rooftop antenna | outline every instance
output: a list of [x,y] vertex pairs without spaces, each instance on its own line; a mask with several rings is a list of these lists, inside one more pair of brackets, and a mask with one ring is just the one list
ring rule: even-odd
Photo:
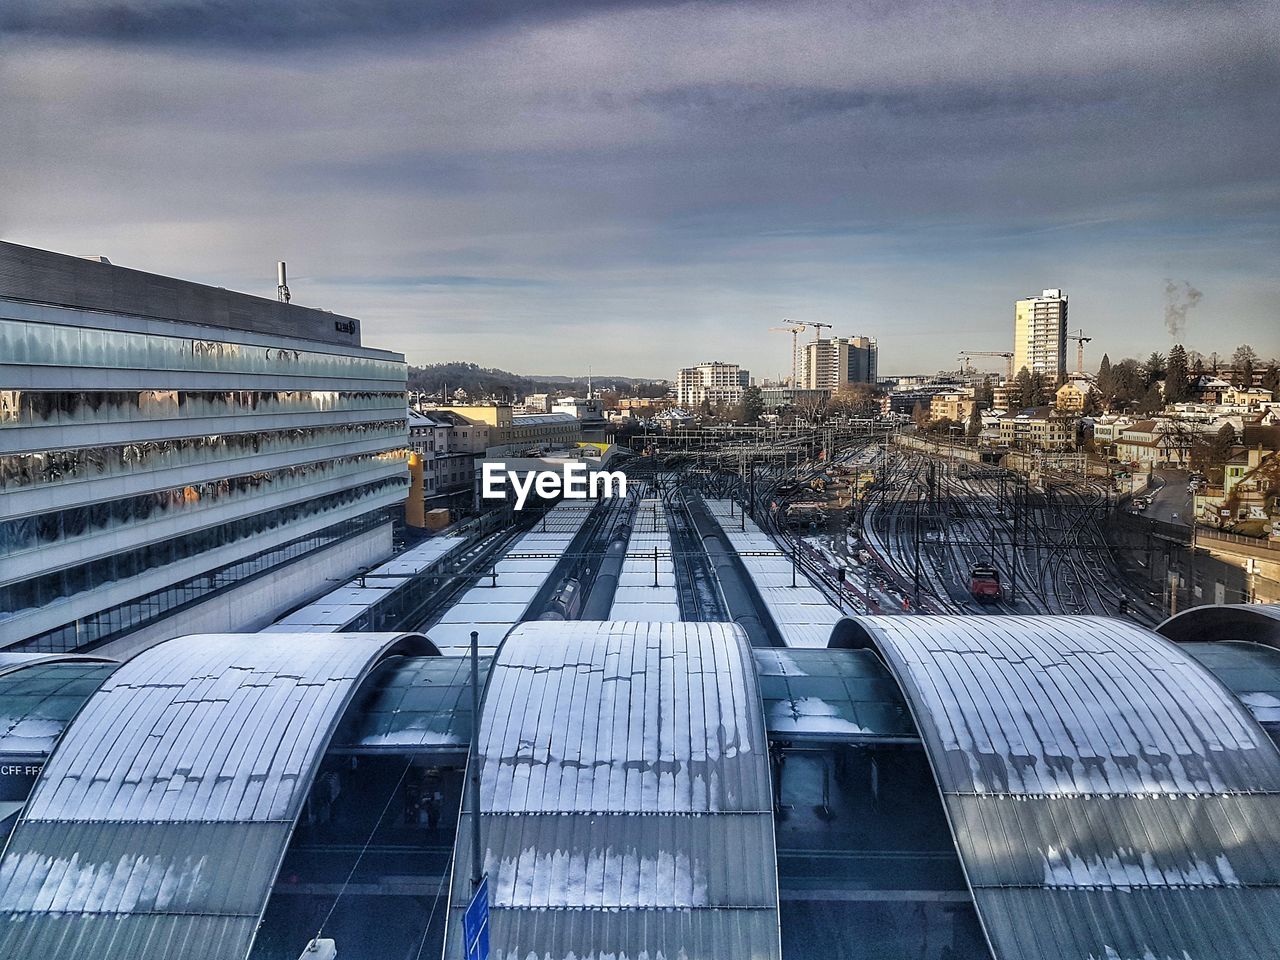
[[285,261],[278,261],[277,267],[278,275],[277,298],[279,302],[287,303],[291,300],[291,295],[287,284],[286,269],[286,265]]

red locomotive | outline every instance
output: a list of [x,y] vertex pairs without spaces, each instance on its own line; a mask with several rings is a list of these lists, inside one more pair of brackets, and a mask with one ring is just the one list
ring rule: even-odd
[[998,602],[1001,598],[1001,585],[998,571],[992,566],[988,564],[976,564],[971,567],[969,591],[972,597],[980,603],[991,603]]

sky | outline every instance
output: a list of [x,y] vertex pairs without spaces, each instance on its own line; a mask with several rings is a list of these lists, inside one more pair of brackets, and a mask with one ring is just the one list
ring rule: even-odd
[[954,369],[958,350],[1011,350],[1013,300],[1055,286],[1070,295],[1070,327],[1093,337],[1085,362],[1165,351],[1176,340],[1210,355],[1248,341],[1264,355],[1280,354],[1280,4],[1272,2],[948,2],[589,2],[578,0],[6,0],[0,7],[0,236],[12,241],[272,296],[277,259],[288,260],[294,301],[361,317],[366,343],[406,353],[412,364],[460,360],[527,373],[672,377],[678,367],[713,358],[741,363],[761,378],[789,372],[790,338],[768,330],[786,319],[834,324],[825,334],[877,336],[882,374]]

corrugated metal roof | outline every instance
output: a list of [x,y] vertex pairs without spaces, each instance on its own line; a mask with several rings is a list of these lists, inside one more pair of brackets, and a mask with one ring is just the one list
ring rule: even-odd
[[[795,587],[789,586],[793,581],[792,560],[781,551],[778,544],[749,517],[743,517],[740,509],[733,501],[704,499],[706,506],[719,525],[755,584],[780,633],[789,647],[825,647],[834,625],[844,616],[809,579],[802,568],[794,576]],[[751,553],[773,554],[751,557]]]
[[490,656],[512,626],[520,621],[545,581],[552,573],[575,539],[596,504],[596,502],[561,502],[547,512],[534,528],[523,535],[495,565],[496,579],[485,575],[453,604],[427,632],[446,655],[469,653],[470,633],[473,629],[479,633],[482,652]]
[[[640,622],[526,622],[514,630],[497,653],[485,697],[479,742],[485,869],[490,879],[493,955],[560,960],[575,957],[777,958],[780,951],[768,748],[747,637],[736,625]],[[469,818],[464,816],[458,835],[446,956],[461,956],[457,915],[469,897]]]
[[371,607],[385,601],[395,592],[413,583],[413,579],[467,543],[466,538],[448,535],[431,538],[412,548],[291,613],[264,629],[263,633],[284,633],[305,632],[328,633],[336,632],[351,624]]
[[[399,754],[426,749],[464,751],[469,748],[472,730],[469,657],[426,657],[422,658],[395,658],[379,666],[364,686],[359,700],[349,711],[332,744],[332,749],[365,752],[385,751]],[[480,683],[485,683],[491,659],[483,656],[479,661]]]
[[807,740],[824,740],[840,742],[889,740],[918,741],[919,737],[898,684],[873,650],[754,648],[754,653],[766,726],[771,736]]
[[21,670],[0,674],[0,763],[10,763],[19,758],[36,758],[48,755],[67,724],[88,698],[116,668],[115,664],[86,661],[58,661],[36,662]]
[[1192,607],[1166,620],[1156,628],[1157,632],[1177,642],[1194,641],[1240,641],[1260,643],[1280,648],[1280,604],[1227,604]]
[[117,659],[109,657],[68,653],[54,653],[34,651],[18,651],[2,650],[0,654],[0,675],[27,669],[36,665],[61,662],[82,662],[94,664],[117,663]]
[[0,956],[128,958],[169,956],[223,958],[245,956],[300,809],[339,717],[374,663],[393,652],[427,652],[426,640],[394,634],[193,635],[153,646],[117,669],[87,701],[47,762],[0,863]]
[[631,533],[610,612],[610,619],[658,622],[677,622],[681,620],[679,597],[676,587],[671,543],[664,501],[659,497],[646,497],[639,500],[632,521]]
[[857,619],[904,688],[935,772],[981,921],[998,960],[1080,960],[1084,958],[1185,958],[1223,960],[1280,955],[1280,753],[1241,704],[1183,650],[1152,633],[1122,621],[1085,617],[865,617]]
[[1280,649],[1251,642],[1224,641],[1220,642],[1183,642],[1179,647],[1193,657],[1222,681],[1248,709],[1273,739],[1280,745]]

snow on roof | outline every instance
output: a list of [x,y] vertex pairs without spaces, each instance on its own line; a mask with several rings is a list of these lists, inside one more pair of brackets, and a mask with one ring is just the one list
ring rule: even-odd
[[1093,617],[855,617],[863,642],[878,650],[903,688],[935,771],[978,914],[996,958],[1175,957],[1280,956],[1280,928],[1273,922],[1280,900],[1273,852],[1280,847],[1280,752],[1239,700],[1183,650],[1156,634],[1122,621]]
[[595,505],[593,501],[564,501],[551,508],[532,530],[524,534],[493,567],[497,577],[483,576],[426,631],[444,653],[463,653],[469,651],[471,630],[481,633],[480,644],[486,653],[492,653],[511,627],[522,619],[527,608],[570,547]]
[[[521,623],[504,642],[491,668],[478,742],[485,865],[490,887],[490,940],[496,957],[741,957],[776,960],[780,955],[770,764],[751,651],[742,629],[733,624],[576,621]],[[470,836],[466,816],[458,831],[445,955],[462,957],[459,916],[470,897]]]
[[792,588],[792,562],[775,541],[748,517],[742,518],[740,507],[728,500],[703,499],[707,508],[718,523],[756,586],[787,646],[825,647],[833,627],[843,615],[808,578],[802,568]]
[[118,668],[84,704],[50,756],[0,862],[0,957],[161,959],[178,943],[183,956],[246,956],[275,880],[276,871],[333,730],[358,686],[378,660],[397,652],[429,652],[425,639],[401,634],[219,634],[182,637],[152,646]]

